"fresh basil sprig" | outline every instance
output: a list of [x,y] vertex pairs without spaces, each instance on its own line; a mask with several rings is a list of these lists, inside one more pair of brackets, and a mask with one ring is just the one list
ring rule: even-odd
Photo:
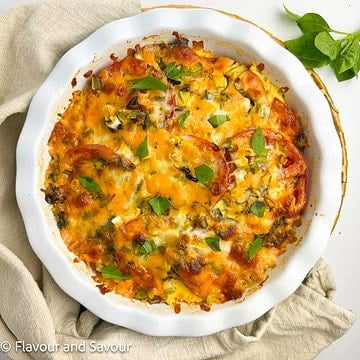
[[130,275],[124,274],[116,267],[114,266],[106,266],[102,268],[101,271],[103,277],[108,279],[127,280],[131,278],[131,276]]
[[[314,13],[307,13],[302,16],[293,13],[284,6],[285,11],[289,18],[295,21],[303,33],[299,38],[286,41],[284,43],[287,49],[300,59],[306,68],[312,68],[330,65],[334,71],[338,81],[343,81],[348,80],[354,77],[359,73],[360,67],[360,30],[352,33],[348,33],[332,29],[321,15]],[[339,39],[334,39],[330,33],[342,35]]]

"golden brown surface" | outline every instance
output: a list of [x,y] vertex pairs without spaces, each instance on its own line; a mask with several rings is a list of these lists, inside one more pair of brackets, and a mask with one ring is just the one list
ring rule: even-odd
[[[113,291],[124,296],[150,302],[166,302],[179,311],[179,302],[198,303],[204,311],[212,304],[240,298],[246,291],[255,289],[266,280],[268,270],[276,265],[277,257],[285,250],[288,243],[296,241],[294,226],[300,223],[300,215],[306,201],[306,165],[300,149],[305,145],[297,115],[285,104],[282,93],[261,72],[263,64],[248,66],[232,59],[215,55],[203,48],[202,42],[194,42],[190,48],[186,39],[177,34],[174,43],[148,45],[129,50],[125,59],[113,58],[113,63],[89,79],[89,84],[85,89],[74,92],[69,106],[55,126],[49,141],[50,162],[45,183],[45,195],[52,208],[62,236],[69,250],[93,269],[101,292]],[[151,78],[144,90],[137,90],[138,79]]]

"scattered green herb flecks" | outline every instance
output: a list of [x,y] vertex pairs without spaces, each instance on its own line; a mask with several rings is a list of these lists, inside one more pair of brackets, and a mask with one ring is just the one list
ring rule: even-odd
[[65,215],[64,211],[59,211],[59,212],[55,214],[55,218],[57,223],[57,225],[60,230],[64,228],[69,224],[66,214]]
[[249,259],[252,260],[261,247],[263,243],[264,239],[264,238],[260,236],[256,236],[254,240],[251,244],[248,253]]
[[169,87],[160,80],[151,76],[147,77],[143,78],[133,81],[132,86],[131,86],[133,90],[161,90],[166,91]]
[[147,291],[143,288],[139,286],[138,286],[135,295],[134,293],[134,298],[138,300],[145,300],[147,297]]
[[[348,33],[332,29],[321,15],[314,13],[308,13],[301,16],[293,13],[284,6],[285,11],[289,18],[295,21],[303,33],[299,38],[283,42],[287,49],[300,59],[306,68],[311,68],[320,67],[329,64],[334,71],[338,81],[345,81],[357,76],[360,70],[360,30],[352,33]],[[343,36],[335,39],[330,33],[339,34]]]
[[218,237],[206,237],[205,240],[208,245],[212,250],[217,252],[221,251],[220,246],[220,242]]
[[106,266],[102,268],[101,271],[103,277],[108,279],[127,280],[131,278],[131,276],[130,275],[124,274],[116,267],[114,266]]
[[265,208],[265,203],[260,201],[256,201],[251,205],[250,210],[251,212],[258,217],[262,218],[264,216]]
[[140,256],[150,254],[153,250],[153,248],[151,244],[148,240],[144,240],[146,241],[139,247],[138,253]]
[[154,212],[159,216],[160,216],[168,210],[171,205],[171,203],[169,199],[164,197],[157,197],[149,200],[149,204],[150,204]]
[[92,75],[91,82],[91,89],[95,91],[100,90],[104,87],[103,86],[102,79],[94,75],[93,77]]
[[264,155],[265,147],[265,139],[260,128],[257,128],[254,133],[252,139],[251,144],[253,149],[257,156],[262,156]]
[[188,110],[187,110],[182,114],[181,114],[178,120],[178,124],[181,126],[184,125],[185,121],[189,116],[190,115],[190,111]]
[[148,136],[146,136],[142,142],[138,145],[135,155],[141,158],[145,157],[149,155],[148,144]]
[[230,120],[228,116],[226,115],[212,115],[208,120],[209,123],[215,128],[219,126],[225,122]]
[[93,178],[83,175],[81,176],[79,176],[79,181],[82,186],[87,189],[97,192],[102,192],[102,190],[100,186]]
[[215,175],[215,172],[208,166],[204,164],[195,168],[195,175],[198,180],[203,184],[206,185],[209,181],[213,179]]

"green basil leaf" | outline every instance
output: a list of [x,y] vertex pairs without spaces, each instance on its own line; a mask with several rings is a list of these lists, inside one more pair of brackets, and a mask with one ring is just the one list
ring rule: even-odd
[[168,88],[168,86],[158,79],[151,76],[150,76],[143,78],[133,81],[132,86],[131,86],[133,90],[161,90],[166,91]]
[[340,42],[336,42],[329,33],[325,32],[319,32],[321,33],[317,34],[314,40],[314,44],[318,50],[320,50],[323,54],[328,56],[331,60],[334,60],[338,55],[340,51],[341,47]]
[[138,145],[135,155],[141,158],[148,156],[149,152],[148,147],[148,136],[146,136],[142,142]]
[[258,252],[262,245],[264,240],[264,238],[260,236],[256,236],[254,240],[250,246],[248,253],[249,259],[252,260],[257,252]]
[[168,64],[167,64],[164,70],[165,73],[168,79],[176,80],[188,74],[188,72],[181,69],[176,66],[175,62],[173,62]]
[[214,178],[215,174],[215,172],[208,166],[204,164],[195,168],[195,175],[198,180],[204,185]]
[[293,20],[296,21],[302,17],[292,12],[289,9],[288,10],[284,4],[283,6],[288,17]]
[[316,35],[316,33],[309,32],[304,34],[300,37],[296,39],[290,40],[284,42],[286,48],[290,51],[303,63],[306,68],[311,68],[320,67],[326,65],[329,61],[329,57],[325,55],[319,50],[315,47],[314,42]]
[[171,205],[171,203],[169,199],[164,197],[157,197],[149,200],[149,204],[150,204],[154,212],[159,216],[160,216],[165,212],[168,210]]
[[265,203],[260,201],[256,201],[251,205],[250,210],[251,212],[258,217],[262,218],[264,216],[265,208]]
[[360,70],[360,53],[359,56],[357,63],[353,66],[353,70],[356,75],[357,75]]
[[348,42],[341,51],[339,56],[336,62],[337,64],[337,69],[339,73],[342,73],[350,69],[356,64],[357,64],[359,56],[360,56],[360,47],[358,39],[356,37],[351,40],[348,41]]
[[100,186],[95,180],[90,177],[83,175],[81,176],[79,176],[79,181],[80,183],[83,187],[96,192],[102,192],[102,190]]
[[181,127],[185,122],[185,121],[188,117],[190,115],[190,111],[188,110],[187,110],[179,117],[178,122],[178,123]]
[[337,80],[340,82],[348,80],[354,78],[357,74],[353,69],[349,69],[341,73],[340,73],[336,67],[334,69]]
[[331,31],[330,27],[320,14],[313,13],[308,13],[297,19],[297,23],[303,33],[309,32],[318,33],[323,31],[327,31],[327,32]]
[[124,274],[116,267],[114,266],[106,266],[102,268],[101,271],[103,277],[108,279],[127,280],[131,278],[131,276],[130,275]]
[[208,245],[212,250],[217,252],[221,251],[220,246],[220,242],[218,237],[206,237],[205,240]]
[[145,240],[145,241],[139,248],[138,252],[140,256],[144,255],[149,254],[153,251],[153,248],[151,244],[148,240]]
[[212,115],[208,120],[209,123],[215,128],[219,126],[225,122],[230,120],[228,116],[226,115]]
[[252,139],[251,144],[253,149],[257,156],[261,156],[264,154],[265,148],[265,143],[266,145],[265,139],[260,128],[257,128],[254,133]]
[[212,115],[208,120],[208,122],[213,126],[211,127],[216,128],[225,122],[230,120],[228,116],[226,115]]

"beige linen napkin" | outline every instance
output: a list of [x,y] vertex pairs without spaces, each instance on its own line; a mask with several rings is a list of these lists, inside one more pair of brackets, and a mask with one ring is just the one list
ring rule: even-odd
[[[320,260],[293,295],[254,322],[213,335],[199,338],[159,337],[146,336],[102,321],[60,290],[34,254],[29,245],[15,199],[15,149],[18,136],[24,121],[26,110],[32,96],[64,52],[105,23],[140,11],[139,4],[126,0],[74,0],[56,0],[42,4],[24,6],[13,9],[0,18],[0,213],[0,342],[9,341],[13,349],[7,354],[14,359],[117,359],[121,357],[132,359],[206,359],[211,358],[234,359],[311,359],[332,342],[346,333],[355,319],[355,314],[336,305],[331,300],[336,287],[327,264]],[[58,344],[58,351],[25,353],[14,348],[16,340],[34,344]],[[126,350],[126,345],[131,345],[128,352],[92,353],[91,340],[93,345],[111,344],[123,345],[122,350]],[[64,353],[65,344],[78,345],[78,352]]]

